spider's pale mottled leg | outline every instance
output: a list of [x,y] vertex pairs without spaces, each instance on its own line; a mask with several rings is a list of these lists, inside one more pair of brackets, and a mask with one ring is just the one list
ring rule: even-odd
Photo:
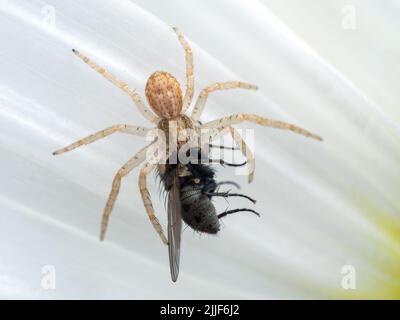
[[158,123],[159,120],[145,105],[139,94],[134,90],[129,88],[126,83],[118,79],[112,74],[105,69],[99,66],[88,58],[75,49],[73,49],[74,54],[82,60],[87,64],[93,69],[102,75],[111,82],[130,96],[143,116],[151,122],[154,123]]
[[112,134],[117,132],[121,132],[139,136],[146,136],[150,129],[143,127],[129,125],[123,124],[117,124],[119,125],[114,125],[81,139],[71,144],[66,147],[53,152],[53,155],[58,155],[70,151],[83,145],[86,145],[98,140],[106,137]]
[[286,130],[288,130],[301,135],[312,138],[317,140],[322,141],[322,137],[321,137],[302,128],[292,124],[277,120],[266,118],[251,114],[238,114],[211,121],[200,126],[201,129],[225,128],[231,125],[240,123],[244,121],[248,121],[264,126]]
[[216,83],[206,87],[200,93],[193,110],[191,117],[194,121],[198,121],[203,111],[209,94],[214,91],[228,89],[232,89],[236,88],[256,90],[259,88],[255,85],[237,81],[231,81],[233,82]]
[[252,152],[245,142],[236,129],[230,126],[228,128],[233,139],[236,143],[242,152],[243,156],[245,156],[247,161],[248,171],[249,172],[248,177],[248,183],[251,183],[253,179],[254,175],[255,167],[255,160],[254,156]]
[[194,91],[194,85],[193,64],[193,60],[192,51],[189,45],[180,31],[175,27],[173,27],[173,29],[177,35],[179,40],[185,51],[186,71],[186,90],[183,102],[182,113],[186,113],[185,112],[190,105],[191,102],[193,97]]
[[107,201],[102,218],[101,225],[100,240],[104,240],[105,233],[107,228],[109,217],[113,208],[114,204],[119,192],[122,177],[126,176],[132,170],[146,159],[147,149],[156,146],[154,142],[149,145],[143,148],[133,157],[121,167],[115,176],[112,184],[112,188]]
[[168,242],[166,238],[162,228],[155,214],[150,195],[147,186],[146,179],[148,174],[154,169],[156,165],[152,163],[148,162],[142,167],[139,176],[139,187],[142,198],[146,211],[153,226],[164,244],[168,245]]
[[203,128],[204,125],[200,127],[202,130],[201,139],[202,143],[202,147],[208,144],[212,141],[216,139],[217,137],[221,137],[225,135],[230,134],[235,142],[242,152],[242,154],[246,157],[248,168],[248,182],[251,183],[253,179],[254,175],[255,167],[255,161],[254,156],[250,149],[235,128],[230,126],[216,125],[217,126]]

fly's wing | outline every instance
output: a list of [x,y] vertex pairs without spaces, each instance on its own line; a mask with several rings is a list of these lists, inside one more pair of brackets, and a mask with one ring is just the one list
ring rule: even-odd
[[171,277],[173,282],[176,282],[179,272],[180,253],[181,235],[182,226],[181,207],[179,184],[178,176],[176,171],[174,178],[173,184],[168,196],[168,240],[169,256]]

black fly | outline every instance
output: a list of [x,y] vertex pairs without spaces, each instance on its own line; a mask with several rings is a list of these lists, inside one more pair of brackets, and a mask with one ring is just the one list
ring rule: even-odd
[[[232,185],[239,187],[236,183],[231,181],[219,182],[215,181],[215,170],[208,164],[200,163],[200,150],[192,150],[192,154],[198,154],[196,161],[190,161],[186,164],[171,164],[159,165],[159,169],[158,173],[164,188],[168,193],[168,238],[171,275],[173,282],[177,280],[179,272],[180,246],[181,240],[182,220],[195,231],[211,234],[217,234],[220,230],[220,219],[230,214],[246,211],[259,215],[256,211],[246,208],[228,210],[218,214],[212,201],[213,197],[241,197],[255,203],[255,200],[243,194],[226,191],[222,192],[218,189],[223,185]],[[246,162],[241,164],[230,164],[221,160],[215,161],[210,160],[211,163],[218,163],[229,166],[241,166],[246,164]]]

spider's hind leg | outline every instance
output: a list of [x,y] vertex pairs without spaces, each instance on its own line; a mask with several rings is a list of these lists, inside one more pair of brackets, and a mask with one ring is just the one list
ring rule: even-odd
[[117,197],[119,193],[122,178],[129,174],[134,168],[144,161],[146,157],[146,153],[148,149],[154,146],[155,142],[154,142],[149,145],[143,148],[122,167],[118,171],[114,178],[112,185],[112,188],[105,206],[101,223],[100,238],[101,241],[104,240],[105,235],[109,219]]
[[146,180],[149,173],[155,168],[155,164],[148,162],[140,169],[139,178],[139,187],[142,199],[145,209],[152,224],[164,244],[168,245],[168,241],[159,222],[159,221],[155,214],[151,199],[150,194],[147,188],[147,184]]

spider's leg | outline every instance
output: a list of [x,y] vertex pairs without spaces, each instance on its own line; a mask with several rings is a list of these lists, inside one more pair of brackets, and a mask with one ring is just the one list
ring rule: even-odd
[[229,125],[229,130],[232,137],[241,150],[244,157],[246,157],[248,169],[248,183],[251,183],[253,179],[254,175],[255,167],[255,160],[254,156],[252,152],[240,135],[238,131],[234,128],[230,126]]
[[168,245],[168,241],[166,238],[162,228],[155,214],[150,195],[147,186],[146,179],[148,174],[154,169],[156,165],[149,162],[147,162],[142,168],[139,175],[139,187],[142,198],[143,203],[145,207],[146,211],[153,226],[164,244]]
[[140,136],[146,136],[146,135],[150,129],[144,127],[134,126],[122,124],[112,126],[100,131],[81,139],[71,144],[66,147],[53,152],[53,155],[58,155],[70,151],[83,145],[86,145],[98,140],[106,137],[116,132],[121,132],[135,135]]
[[232,81],[230,82],[222,82],[224,83],[219,82],[206,87],[201,91],[192,112],[191,117],[194,121],[198,121],[204,109],[208,96],[211,92],[219,90],[239,88],[246,89],[257,90],[258,86],[238,81]]
[[158,123],[159,120],[145,105],[139,94],[134,90],[129,88],[126,83],[118,79],[112,74],[105,69],[99,66],[88,58],[73,48],[73,53],[87,64],[93,69],[102,75],[111,82],[130,96],[143,116],[151,122],[154,123]]
[[155,141],[149,145],[143,148],[133,157],[121,167],[115,176],[112,184],[112,188],[107,201],[102,218],[101,225],[100,240],[104,240],[105,233],[107,228],[108,220],[119,192],[122,177],[126,176],[132,170],[146,159],[147,150],[148,148],[156,146]]
[[194,91],[194,85],[193,64],[193,60],[192,51],[189,45],[182,34],[178,29],[179,28],[174,27],[173,29],[177,35],[180,42],[185,51],[186,71],[186,90],[183,102],[182,113],[186,113],[185,112],[190,105],[191,102],[193,97]]
[[209,122],[200,126],[201,129],[212,129],[211,131],[219,132],[222,130],[227,128],[231,125],[237,124],[246,121],[248,121],[264,126],[286,130],[288,130],[301,135],[312,138],[317,140],[322,141],[322,137],[321,137],[302,128],[292,124],[281,121],[275,120],[270,119],[251,114],[237,114],[230,116],[226,117]]

